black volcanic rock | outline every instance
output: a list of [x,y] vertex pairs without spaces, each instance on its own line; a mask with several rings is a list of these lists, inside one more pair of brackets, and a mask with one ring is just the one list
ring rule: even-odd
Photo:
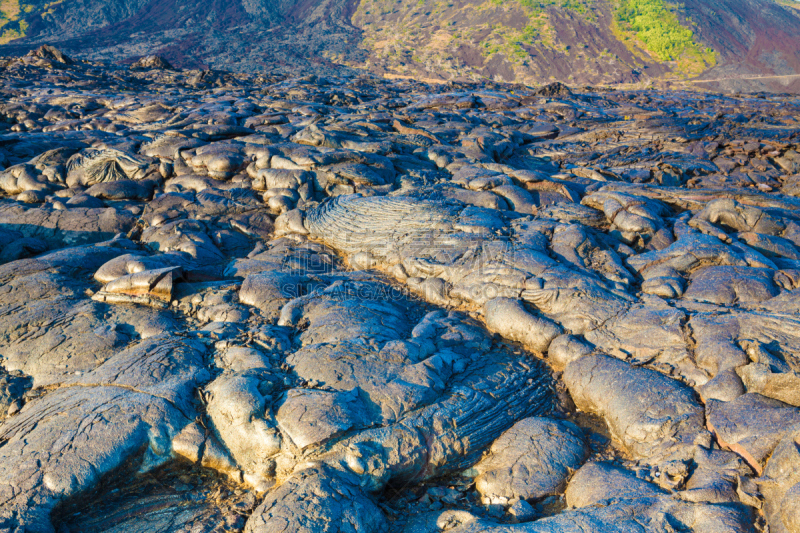
[[130,67],[132,70],[139,69],[149,69],[172,70],[176,70],[167,60],[160,56],[156,55],[149,55],[141,58],[134,62]]
[[534,94],[538,96],[549,97],[571,97],[573,94],[571,90],[565,85],[559,82],[555,82],[544,86],[534,91]]
[[43,45],[38,48],[29,52],[25,57],[24,60],[35,62],[55,62],[68,65],[74,63],[73,60],[58,49],[49,45]]

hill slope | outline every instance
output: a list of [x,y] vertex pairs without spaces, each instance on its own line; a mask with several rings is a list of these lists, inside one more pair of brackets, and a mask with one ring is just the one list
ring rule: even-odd
[[299,74],[366,68],[378,74],[442,80],[487,77],[497,80],[536,83],[555,80],[577,84],[631,83],[702,78],[698,86],[717,89],[800,92],[800,33],[800,12],[787,3],[773,0],[685,0],[680,6],[659,0],[199,0],[76,0],[72,1],[0,0],[0,54],[17,54],[46,42],[84,58],[131,62],[144,55],[159,53],[178,66]]
[[[0,42],[7,41],[0,51],[6,55],[18,54],[44,43],[53,44],[69,53],[88,59],[130,62],[141,56],[157,53],[181,68],[217,68],[242,71],[259,70],[288,73],[329,71],[336,67],[323,57],[323,53],[346,53],[353,61],[364,55],[357,52],[358,30],[349,23],[353,8],[351,0],[313,0],[309,1],[279,0],[115,0],[75,0],[68,2],[47,2],[40,0],[0,0],[0,7],[12,1],[22,5],[18,18],[0,29]],[[23,38],[7,40],[20,32],[20,26],[26,30]]]

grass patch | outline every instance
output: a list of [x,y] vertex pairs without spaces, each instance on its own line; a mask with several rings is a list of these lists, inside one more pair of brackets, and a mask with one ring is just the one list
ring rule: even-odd
[[617,37],[635,52],[635,46],[645,50],[651,55],[663,62],[674,62],[677,71],[687,76],[698,73],[716,64],[716,52],[696,42],[692,30],[682,25],[676,14],[661,0],[619,0],[615,11],[613,31]]
[[0,0],[0,44],[5,44],[12,40],[21,38],[26,36],[29,26],[28,21],[34,17],[45,17],[54,13],[56,8],[65,1],[63,0],[56,0],[52,1],[44,0]]
[[23,14],[31,12],[35,7],[31,5],[24,5],[18,0],[0,0],[0,44],[5,44],[12,40],[24,37],[28,29],[28,25],[26,21],[22,19]]
[[530,56],[524,47],[538,42],[552,49],[555,45],[552,30],[549,24],[548,8],[555,8],[580,14],[586,20],[590,22],[596,22],[596,15],[591,9],[595,0],[490,0],[491,5],[506,7],[520,7],[528,18],[528,23],[522,30],[518,30],[506,27],[495,27],[493,32],[481,44],[482,54],[486,57],[500,53],[513,63],[519,63],[524,61]]

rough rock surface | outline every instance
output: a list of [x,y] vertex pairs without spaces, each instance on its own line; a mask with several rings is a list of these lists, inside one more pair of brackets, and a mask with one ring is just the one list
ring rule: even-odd
[[587,457],[589,449],[579,428],[570,422],[552,420],[544,418],[528,418],[517,423],[493,443],[489,451],[490,455],[474,467],[480,474],[476,479],[476,490],[481,493],[483,501],[490,504],[506,504],[513,500],[535,500],[561,493],[566,485],[566,479]]
[[799,532],[800,299],[799,103],[789,98],[509,87],[485,82],[437,86],[367,77],[278,79],[224,73],[169,70],[147,60],[133,70],[59,59],[57,65],[14,60],[0,72],[0,530],[17,532],[92,531],[596,531]]

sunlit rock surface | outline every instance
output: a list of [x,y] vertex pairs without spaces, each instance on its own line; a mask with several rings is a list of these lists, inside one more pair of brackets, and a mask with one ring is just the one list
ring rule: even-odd
[[17,532],[118,531],[595,531],[798,532],[800,417],[800,154],[800,104],[790,98],[584,89],[541,91],[489,83],[434,85],[366,77],[276,79],[207,71],[197,75],[147,60],[130,70],[61,59],[4,61],[0,79],[0,530]]

